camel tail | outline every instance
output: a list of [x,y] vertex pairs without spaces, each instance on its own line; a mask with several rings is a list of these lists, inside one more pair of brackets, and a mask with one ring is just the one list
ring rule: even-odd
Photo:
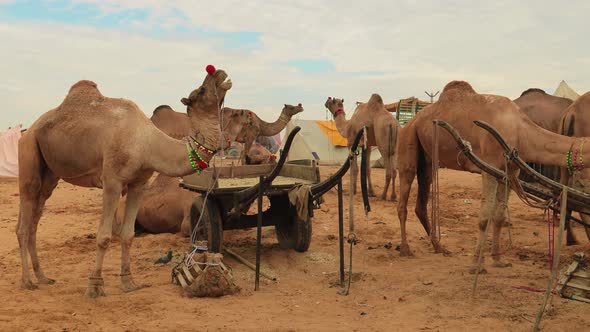
[[[418,187],[417,197],[417,201],[427,202],[429,198],[430,184],[429,180],[431,175],[432,174],[428,174],[429,166],[428,168],[426,156],[422,143],[418,143],[418,149],[417,167],[416,167]],[[426,230],[429,236],[431,230],[428,228]],[[418,142],[420,141],[417,139]]]

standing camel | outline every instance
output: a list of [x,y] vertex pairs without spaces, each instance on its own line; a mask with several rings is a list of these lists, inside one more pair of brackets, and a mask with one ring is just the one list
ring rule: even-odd
[[[390,198],[393,202],[397,198],[395,189],[396,167],[396,144],[397,136],[400,126],[396,119],[386,110],[381,96],[373,93],[368,102],[358,104],[351,119],[347,121],[343,106],[343,99],[329,97],[325,103],[325,106],[332,114],[335,120],[337,129],[341,135],[347,139],[349,148],[353,141],[355,135],[363,126],[367,126],[367,167],[368,191],[369,196],[375,196],[371,178],[370,155],[370,147],[376,145],[383,159],[386,176],[385,183],[381,199],[386,200],[389,185],[391,182],[392,190]],[[358,172],[358,166],[356,162],[352,162],[351,168],[354,186],[352,191],[356,192],[356,187]]]
[[[514,101],[525,114],[537,125],[554,133],[558,133],[562,117],[566,109],[574,102],[570,99],[546,94],[542,89],[535,88],[531,88],[526,90]],[[545,176],[557,181],[559,177],[559,167],[547,165],[539,165],[531,164],[530,166],[538,170]],[[524,173],[519,177],[529,183],[535,180]]]
[[[576,137],[590,137],[590,91],[577,98],[567,109],[561,120],[559,134]],[[590,170],[587,169],[577,170],[571,173],[562,167],[561,176],[561,183],[565,184],[586,192],[590,192]],[[576,244],[578,243],[571,229],[570,221],[566,224],[567,234],[567,240],[568,244]],[[590,223],[590,217],[585,214],[580,214],[581,219],[586,223]],[[590,228],[584,228],[588,239],[590,242]],[[580,157],[586,152],[581,148]],[[587,147],[590,147],[590,142],[586,141]],[[590,213],[590,211],[585,211],[586,213]]]
[[[224,124],[224,128],[228,128],[227,131],[238,136],[234,140],[240,143],[244,143],[244,148],[240,157],[242,164],[246,165],[246,158],[254,142],[258,136],[274,136],[284,129],[293,116],[303,111],[301,104],[296,106],[285,104],[280,116],[277,120],[271,123],[266,122],[258,117],[254,112],[246,109],[235,109],[227,107],[223,107],[221,116]],[[167,105],[162,105],[155,109],[151,118],[155,125],[163,131],[172,135],[183,135],[188,129],[183,120],[187,115],[175,111]],[[250,156],[250,159],[257,160],[256,156]],[[233,120],[237,117],[239,121]]]
[[[512,169],[506,170],[503,150],[490,134],[475,125],[474,120],[484,121],[496,128],[510,145],[518,149],[520,156],[527,161],[552,165],[565,166],[565,156],[575,142],[574,148],[579,148],[579,143],[572,138],[552,133],[538,126],[521,111],[515,103],[505,97],[476,93],[468,83],[463,81],[452,81],[446,85],[438,101],[426,107],[402,128],[398,142],[399,152],[400,192],[401,197],[398,207],[402,241],[400,248],[401,255],[406,256],[411,254],[406,235],[407,203],[413,178],[417,175],[418,181],[418,192],[415,212],[424,228],[429,235],[436,252],[443,250],[430,226],[427,215],[427,207],[432,176],[433,120],[444,120],[456,129],[470,143],[474,153],[490,164],[499,169],[512,172]],[[485,230],[489,221],[493,223],[492,247],[493,267],[506,267],[512,264],[503,261],[500,250],[500,231],[506,217],[506,207],[503,203],[506,194],[505,185],[486,173],[482,173],[482,193],[479,228],[480,232],[476,253],[483,247]],[[439,145],[439,166],[476,173],[482,172],[462,154],[449,134],[440,130],[438,139]],[[477,254],[471,272],[476,271]]]
[[[121,280],[123,290],[127,292],[144,287],[135,283],[132,278],[130,262],[130,252],[134,231],[134,223],[145,183],[155,171],[171,176],[184,176],[207,167],[212,155],[223,146],[220,140],[219,108],[232,84],[223,70],[217,70],[210,65],[202,85],[181,101],[187,106],[188,119],[193,135],[183,140],[172,139],[154,126],[136,104],[129,100],[108,98],[102,95],[94,82],[83,80],[73,85],[62,103],[57,107],[45,113],[32,125],[19,142],[19,172],[20,208],[17,230],[22,266],[22,287],[28,289],[38,288],[31,280],[26,253],[30,254],[34,272],[40,284],[53,284],[54,280],[46,277],[40,266],[36,246],[36,231],[43,207],[60,179],[78,186],[103,188],[103,211],[97,234],[97,246],[96,265],[90,276],[86,296],[94,298],[105,295],[102,268],[104,256],[113,235],[121,237]],[[124,221],[119,229],[113,229],[113,221],[118,201],[125,186],[127,190]]]

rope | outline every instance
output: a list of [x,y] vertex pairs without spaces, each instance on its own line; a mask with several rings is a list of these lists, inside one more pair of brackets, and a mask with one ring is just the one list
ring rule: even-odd
[[552,269],[545,294],[543,302],[539,309],[537,313],[536,319],[533,331],[538,331],[541,320],[547,303],[550,297],[553,293],[555,287],[554,283],[559,263],[559,259],[561,251],[563,237],[563,233],[565,226],[565,222],[567,209],[567,205],[568,187],[565,185],[563,185],[560,210],[560,224],[558,234],[558,241],[556,253],[555,258],[552,263]]

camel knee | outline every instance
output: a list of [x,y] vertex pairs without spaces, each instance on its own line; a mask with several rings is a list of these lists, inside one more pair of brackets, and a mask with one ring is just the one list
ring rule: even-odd
[[486,229],[488,224],[488,219],[481,219],[479,222],[479,230],[483,232],[485,232]]
[[107,249],[111,241],[111,237],[110,235],[108,236],[101,236],[97,237],[97,246],[102,249]]

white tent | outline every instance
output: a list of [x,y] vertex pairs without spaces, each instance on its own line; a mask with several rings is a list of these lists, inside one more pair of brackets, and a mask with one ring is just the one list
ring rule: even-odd
[[[348,155],[348,151],[347,147],[335,146],[324,132],[319,127],[315,120],[303,120],[291,119],[285,128],[285,132],[282,141],[281,149],[283,148],[286,138],[294,127],[298,126],[302,128],[295,137],[287,159],[288,161],[306,159],[316,160],[320,164],[326,165],[333,164],[340,164],[344,162]],[[381,157],[379,151],[373,146],[371,154],[371,160],[377,160]]]
[[14,177],[18,177],[18,142],[21,136],[21,126],[17,126],[10,129],[0,135],[0,176]]
[[563,80],[562,80],[558,86],[554,93],[554,96],[563,97],[568,98],[575,101],[580,95],[576,92]]

